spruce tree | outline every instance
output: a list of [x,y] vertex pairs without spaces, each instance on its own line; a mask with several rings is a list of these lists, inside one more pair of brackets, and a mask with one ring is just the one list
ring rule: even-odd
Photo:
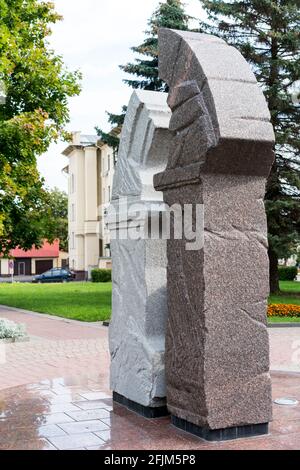
[[158,72],[158,28],[169,28],[179,30],[188,30],[189,17],[185,12],[184,7],[181,0],[167,0],[166,2],[160,3],[148,22],[149,29],[145,32],[146,36],[145,40],[141,45],[132,48],[132,51],[144,57],[135,59],[135,61],[119,67],[125,72],[136,77],[133,79],[125,79],[124,82],[134,89],[140,88],[140,89],[156,91],[167,91],[167,86],[163,81],[159,79]]
[[[167,91],[167,85],[158,77],[158,29],[163,27],[180,30],[188,30],[188,25],[190,18],[186,13],[183,4],[181,0],[168,0],[165,2],[161,2],[156,9],[148,22],[148,29],[145,33],[146,37],[142,44],[136,47],[132,47],[132,51],[142,57],[136,58],[134,62],[129,63],[120,66],[121,70],[135,77],[132,79],[125,79],[124,82],[129,86],[135,89],[141,89],[155,91]],[[126,113],[126,107],[123,107],[120,115],[108,113],[109,118],[109,122],[115,129],[110,133],[104,133],[101,129],[96,128],[97,133],[103,141],[109,145],[118,146],[118,138],[115,134],[121,129]]]
[[276,159],[268,179],[265,202],[268,219],[270,271],[270,289],[272,293],[279,292],[278,269],[278,259],[284,257],[288,253],[295,252],[299,243],[300,219],[300,100],[291,94],[292,85],[300,78],[300,15],[299,0],[202,0],[202,4],[208,15],[207,25],[201,27],[201,31],[218,35],[234,46],[238,48],[252,67],[267,99],[276,136]]

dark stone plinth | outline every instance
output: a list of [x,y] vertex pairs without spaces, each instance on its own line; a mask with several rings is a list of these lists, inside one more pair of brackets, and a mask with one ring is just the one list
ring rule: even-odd
[[168,411],[167,406],[153,407],[147,407],[128,399],[121,395],[116,392],[113,392],[113,401],[119,404],[124,406],[130,410],[135,412],[140,415],[146,418],[150,419],[163,417],[169,415]]
[[223,441],[256,436],[268,434],[268,423],[259,424],[242,426],[237,426],[229,428],[215,430],[211,430],[203,427],[198,426],[185,420],[179,418],[175,416],[171,416],[172,424],[176,427],[199,437],[208,441]]

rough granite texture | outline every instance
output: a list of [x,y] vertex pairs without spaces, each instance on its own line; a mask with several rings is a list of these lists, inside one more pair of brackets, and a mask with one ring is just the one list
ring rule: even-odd
[[241,54],[219,38],[200,34],[163,29],[159,31],[160,77],[167,82],[170,88],[168,103],[172,110],[170,125],[173,137],[166,170],[154,176],[155,188],[163,193],[166,204],[204,204],[204,248],[197,251],[186,251],[186,240],[169,240],[167,249],[168,265],[168,317],[166,339],[166,371],[168,408],[173,415],[202,427],[213,430],[245,425],[268,423],[272,418],[271,383],[269,372],[269,346],[266,322],[266,308],[269,289],[268,277],[267,228],[265,211],[263,202],[266,180],[274,160],[274,135],[266,102],[253,74]]
[[[166,405],[165,370],[164,362],[165,342],[165,331],[167,307],[166,286],[166,240],[146,240],[142,239],[136,240],[112,240],[113,285],[112,318],[109,331],[111,359],[111,387],[113,391],[134,402],[147,407],[159,407]],[[168,128],[171,114],[167,104],[167,94],[154,92],[136,91],[131,98],[122,132],[118,161],[114,178],[112,204],[107,218],[113,239],[117,231],[133,231],[138,223],[147,224],[148,220],[146,211],[150,204],[155,215],[165,210],[162,193],[155,192],[153,185],[153,175],[166,167],[171,136]],[[142,203],[143,210],[136,224],[132,221],[132,203]],[[117,207],[119,220],[115,224],[110,219],[110,212],[113,207]],[[125,208],[125,198],[129,204]]]

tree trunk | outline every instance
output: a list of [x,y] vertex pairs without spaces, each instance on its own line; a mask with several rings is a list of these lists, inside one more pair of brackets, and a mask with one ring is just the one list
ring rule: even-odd
[[271,294],[275,294],[279,292],[280,290],[279,284],[278,263],[278,257],[275,251],[271,248],[270,247],[268,251],[269,259],[269,264],[270,284],[270,292]]

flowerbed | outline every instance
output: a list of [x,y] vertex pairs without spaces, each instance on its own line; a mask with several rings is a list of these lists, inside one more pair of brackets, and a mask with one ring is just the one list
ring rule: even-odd
[[300,307],[299,305],[287,304],[273,304],[268,306],[268,317],[295,317],[300,318]]

